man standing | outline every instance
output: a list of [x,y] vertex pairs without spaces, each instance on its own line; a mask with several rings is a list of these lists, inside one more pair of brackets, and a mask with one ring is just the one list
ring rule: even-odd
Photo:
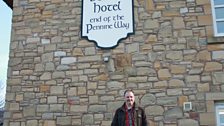
[[129,89],[124,92],[124,97],[125,101],[123,105],[119,108],[117,109],[112,122],[111,126],[148,126],[145,113],[143,109],[135,104],[135,99],[134,92],[131,90]]

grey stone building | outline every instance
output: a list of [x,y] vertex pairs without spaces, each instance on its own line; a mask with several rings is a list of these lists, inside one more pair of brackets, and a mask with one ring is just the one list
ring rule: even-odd
[[[6,98],[6,109],[4,115],[4,126],[109,126],[116,108],[120,106],[123,102],[123,91],[127,88],[131,88],[135,90],[137,102],[145,109],[148,121],[151,126],[219,126],[223,123],[224,79],[224,48],[223,21],[224,17],[222,13],[224,4],[222,1],[206,0],[134,0],[134,8],[135,34],[120,42],[118,46],[112,49],[104,49],[98,48],[95,44],[80,37],[81,13],[82,0],[13,0],[13,10],[12,29],[8,69],[7,91]],[[105,57],[109,58],[108,62],[103,61]],[[192,108],[184,108],[188,107],[192,104]],[[189,103],[185,107],[185,103]]]

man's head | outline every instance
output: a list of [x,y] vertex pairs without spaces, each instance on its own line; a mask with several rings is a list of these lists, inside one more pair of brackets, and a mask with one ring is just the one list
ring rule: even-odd
[[133,107],[135,100],[134,92],[130,89],[129,89],[125,91],[124,94],[125,103],[127,106],[128,107]]

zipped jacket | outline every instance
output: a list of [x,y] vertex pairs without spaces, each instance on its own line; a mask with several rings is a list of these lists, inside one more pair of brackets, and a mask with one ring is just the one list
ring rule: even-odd
[[[146,116],[144,111],[141,107],[137,106],[134,102],[134,126],[148,126]],[[125,102],[121,107],[116,110],[113,120],[111,124],[111,126],[126,126],[125,121],[126,112],[125,107]]]

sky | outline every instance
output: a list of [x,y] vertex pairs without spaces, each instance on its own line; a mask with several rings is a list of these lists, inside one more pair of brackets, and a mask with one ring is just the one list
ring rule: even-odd
[[0,14],[1,18],[0,23],[0,108],[4,106],[6,87],[7,71],[8,64],[9,48],[10,38],[11,34],[12,10],[1,0],[0,1]]

